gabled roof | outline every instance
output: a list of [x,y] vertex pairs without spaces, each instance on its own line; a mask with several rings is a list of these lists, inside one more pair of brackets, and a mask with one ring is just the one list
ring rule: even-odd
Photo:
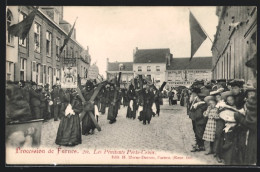
[[168,48],[164,49],[138,49],[135,54],[134,57],[134,63],[166,63],[166,59],[167,55],[168,54],[170,53],[170,49]]
[[119,71],[120,65],[123,65],[122,71],[133,71],[133,62],[108,62],[108,66],[107,67],[108,71]]
[[190,58],[185,57],[183,58],[173,58],[170,66],[167,66],[167,70],[176,70],[193,69],[212,69],[212,57],[193,57],[191,61],[189,61]]

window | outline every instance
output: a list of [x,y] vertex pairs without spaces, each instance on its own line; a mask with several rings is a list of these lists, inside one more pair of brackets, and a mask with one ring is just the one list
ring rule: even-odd
[[142,67],[140,66],[138,66],[138,71],[142,71]]
[[151,80],[151,75],[147,75],[148,80]]
[[74,52],[72,47],[70,47],[70,55],[71,57],[69,58],[74,58]]
[[26,78],[26,65],[27,67],[26,63],[26,59],[22,58],[20,58],[20,80],[24,80],[25,82]]
[[151,66],[147,66],[147,71],[151,71]]
[[[26,47],[26,38],[24,39],[19,38],[19,45],[20,45],[24,47]],[[19,22],[23,21],[26,17],[26,14],[25,14],[21,12],[19,14]]]
[[60,61],[59,57],[60,45],[60,38],[57,37],[56,40],[56,60],[59,61]]
[[46,74],[46,65],[44,65],[43,68],[43,73]]
[[53,68],[53,75],[56,76],[56,70],[57,69]]
[[33,72],[37,71],[36,70],[36,64],[37,63],[33,62]]
[[75,54],[75,58],[78,58],[78,51],[76,51]]
[[60,70],[58,69],[56,69],[56,78],[60,78]]
[[36,52],[40,52],[40,32],[41,26],[37,23],[35,23],[34,26],[34,46],[35,44],[34,48]]
[[9,28],[12,22],[13,18],[13,16],[10,10],[8,8],[7,15],[7,43],[9,44],[13,44],[13,37],[8,31]]
[[68,57],[67,56],[67,52],[66,49],[67,51],[67,46],[65,46],[63,50],[64,54],[64,58]]
[[47,56],[51,57],[52,47],[52,35],[48,30],[46,33],[46,52]]
[[6,62],[6,80],[12,80],[12,62]]
[[160,66],[156,66],[156,71],[160,71]]
[[40,81],[40,69],[41,65],[39,64],[37,64],[36,67],[36,83],[39,83]]

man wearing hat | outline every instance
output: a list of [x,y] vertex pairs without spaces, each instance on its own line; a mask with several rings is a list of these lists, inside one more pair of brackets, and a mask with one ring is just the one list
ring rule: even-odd
[[38,91],[37,90],[37,84],[34,82],[32,82],[32,89],[30,91],[30,102],[32,113],[33,116],[37,119],[41,118],[40,106],[41,104],[40,95]]
[[46,96],[46,101],[45,101],[47,109],[46,108],[46,113],[44,119],[50,119],[51,117],[51,108],[53,101],[52,103],[51,95],[49,89],[49,84],[45,84],[44,88],[45,98]]
[[245,81],[241,80],[234,79],[234,80],[230,82],[230,83],[232,90],[231,90],[233,94],[234,95],[236,108],[239,109],[243,108],[243,107],[245,103],[244,98],[245,100],[245,95],[243,89],[242,90],[244,82]]
[[216,86],[217,84],[217,89],[221,88],[225,88],[224,89],[226,92],[228,90],[226,84],[227,80],[226,82],[226,79],[217,79],[217,81],[216,79],[217,83]]
[[30,96],[31,82],[30,81],[26,81],[25,83],[24,81],[23,93],[24,97],[29,104],[30,102]]
[[204,89],[196,95],[198,96],[195,98],[195,102],[197,103],[193,103],[190,110],[190,118],[194,121],[195,127],[195,135],[197,144],[195,145],[191,151],[191,152],[204,151],[205,151],[204,140],[202,139],[203,137],[204,131],[206,126],[207,120],[203,115],[204,111],[206,111],[207,107],[207,105],[204,100],[205,97],[209,95],[209,91]]
[[60,114],[61,105],[62,101],[61,103],[62,90],[61,90],[59,85],[53,85],[52,88],[53,89],[51,93],[51,97],[53,102],[53,109],[54,121],[58,121],[59,114]]

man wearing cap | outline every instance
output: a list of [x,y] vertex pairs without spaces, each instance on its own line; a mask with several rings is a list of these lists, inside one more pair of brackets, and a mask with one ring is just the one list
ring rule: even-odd
[[41,104],[40,95],[38,91],[37,90],[37,84],[34,82],[32,82],[32,89],[30,91],[30,102],[32,113],[33,116],[37,119],[41,118],[40,106]]
[[209,95],[209,90],[205,90],[205,89],[201,91],[203,92],[199,92],[196,97],[194,102],[191,107],[190,112],[190,118],[194,121],[195,127],[195,134],[197,145],[195,145],[191,151],[191,152],[204,151],[205,151],[203,136],[207,121],[207,119],[203,116],[204,110],[205,112],[207,108],[207,104],[203,101],[205,97]]

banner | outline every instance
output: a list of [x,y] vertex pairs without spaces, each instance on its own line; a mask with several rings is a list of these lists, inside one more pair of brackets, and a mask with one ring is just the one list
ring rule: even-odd
[[89,67],[87,77],[89,79],[94,79],[92,80],[97,79],[99,73],[99,69],[94,63],[93,65]]
[[77,67],[64,67],[62,71],[61,78],[61,88],[77,88]]

